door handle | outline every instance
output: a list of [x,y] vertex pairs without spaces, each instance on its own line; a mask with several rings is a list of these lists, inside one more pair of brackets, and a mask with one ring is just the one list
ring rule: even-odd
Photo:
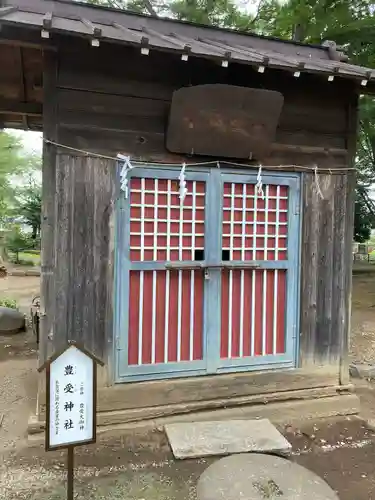
[[204,266],[200,263],[185,261],[186,262],[180,261],[176,261],[172,262],[167,262],[164,267],[168,270],[200,270],[204,269]]
[[231,270],[236,269],[256,269],[260,267],[261,266],[257,263],[253,261],[234,263],[230,261],[226,261],[218,264],[208,264],[204,265],[205,268],[210,269],[227,269]]
[[231,270],[238,269],[236,270],[247,269],[257,269],[261,267],[259,264],[253,261],[246,261],[238,263],[231,263],[230,261],[227,263],[225,263],[224,268]]
[[260,267],[258,263],[251,261],[235,263],[229,262],[211,263],[188,261],[170,261],[165,264],[165,268],[169,270],[204,270],[208,271],[210,269],[227,269],[231,270],[236,269],[256,269]]

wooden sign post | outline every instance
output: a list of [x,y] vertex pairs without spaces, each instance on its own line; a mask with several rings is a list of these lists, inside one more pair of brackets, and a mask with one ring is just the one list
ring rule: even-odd
[[52,356],[38,371],[46,370],[46,451],[51,451],[66,448],[68,452],[67,469],[67,500],[73,500],[74,494],[74,447],[96,443],[96,409],[97,379],[97,364],[104,365],[101,361],[75,342],[71,342],[61,351]]

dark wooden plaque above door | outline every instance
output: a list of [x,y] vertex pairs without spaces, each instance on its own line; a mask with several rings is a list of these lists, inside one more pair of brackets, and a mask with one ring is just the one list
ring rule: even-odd
[[281,93],[274,91],[218,84],[182,88],[174,92],[170,111],[166,143],[167,149],[173,153],[247,159],[261,159],[267,156],[274,138],[282,108],[284,99]]

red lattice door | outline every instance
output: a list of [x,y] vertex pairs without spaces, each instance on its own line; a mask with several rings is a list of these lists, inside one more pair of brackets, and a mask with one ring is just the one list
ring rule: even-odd
[[120,356],[126,356],[120,364],[126,376],[150,375],[154,378],[183,371],[197,373],[205,371],[204,308],[204,273],[201,264],[204,258],[206,217],[206,175],[189,175],[187,179],[187,195],[182,203],[179,197],[179,184],[176,172],[148,172],[143,176],[138,168],[130,182],[129,203],[126,209],[128,220],[125,224],[129,234],[127,239],[128,257],[124,262],[124,272],[128,277],[128,290],[124,297],[124,305],[123,322],[128,325],[127,335],[120,338],[126,341]]
[[262,190],[256,188],[256,180],[244,182],[245,176],[231,177],[223,175],[222,227],[222,257],[227,263],[221,274],[220,367],[228,368],[269,365],[294,364],[297,311],[297,274],[298,270],[299,224],[297,179],[293,177],[289,179],[273,176],[264,176]]
[[256,176],[234,172],[230,173],[214,168],[202,172],[189,170],[187,174],[187,194],[183,202],[179,196],[179,172],[173,169],[137,168],[132,171],[128,199],[121,199],[117,213],[116,302],[117,380],[137,380],[278,367],[293,367],[296,361],[296,337],[298,317],[299,219],[299,179],[297,175],[265,175],[263,179],[263,194],[256,189]]

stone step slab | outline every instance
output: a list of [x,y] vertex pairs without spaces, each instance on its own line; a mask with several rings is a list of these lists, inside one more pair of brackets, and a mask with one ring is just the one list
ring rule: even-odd
[[224,455],[248,452],[256,452],[273,453],[285,455],[291,451],[291,445],[268,419],[261,419],[257,420],[239,420],[196,422],[166,424],[165,431],[175,458],[182,459]]

